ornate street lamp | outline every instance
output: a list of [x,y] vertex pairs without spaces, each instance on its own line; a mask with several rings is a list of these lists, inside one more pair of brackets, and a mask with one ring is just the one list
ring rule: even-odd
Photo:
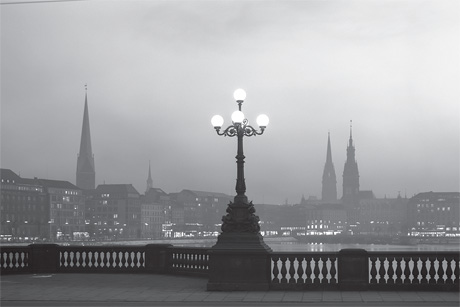
[[230,203],[227,209],[227,215],[222,218],[223,223],[221,228],[224,233],[229,232],[240,232],[259,233],[260,229],[259,223],[259,218],[254,214],[255,210],[251,200],[249,203],[245,194],[246,190],[244,172],[243,136],[249,137],[263,134],[270,119],[264,114],[259,115],[257,119],[257,123],[260,127],[260,131],[258,131],[250,125],[244,114],[241,110],[242,105],[246,96],[246,92],[242,89],[237,89],[234,93],[234,97],[238,105],[238,110],[234,112],[231,117],[233,123],[221,132],[221,128],[224,121],[221,115],[212,116],[211,122],[219,136],[237,137],[237,178],[235,190],[237,194],[234,199],[234,203]]
[[239,89],[234,92],[234,97],[238,105],[238,110],[231,115],[232,124],[221,130],[224,120],[220,115],[216,115],[212,118],[211,122],[219,136],[237,137],[237,169],[236,194],[234,202],[230,202],[226,210],[227,214],[222,219],[221,233],[218,237],[217,242],[210,250],[210,267],[209,278],[207,290],[267,290],[270,282],[269,272],[271,263],[270,256],[271,249],[264,242],[260,232],[259,217],[255,215],[254,205],[250,202],[245,194],[246,190],[244,171],[243,138],[263,134],[268,124],[269,120],[265,114],[258,116],[257,121],[260,131],[251,126],[241,110],[246,94],[244,90]]

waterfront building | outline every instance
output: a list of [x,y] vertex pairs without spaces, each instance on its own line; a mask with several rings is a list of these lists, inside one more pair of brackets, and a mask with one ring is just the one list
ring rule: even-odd
[[233,200],[233,197],[222,193],[209,192],[184,189],[176,195],[176,205],[184,207],[184,228],[185,236],[216,236],[220,230],[220,222],[225,213],[228,203]]
[[0,237],[2,241],[31,240],[49,238],[50,236],[49,228],[50,208],[48,201],[48,197],[43,186],[29,182],[24,182],[24,180],[10,169],[0,169],[1,185],[0,191],[1,197],[0,208],[1,230]]
[[460,192],[424,192],[416,195],[409,200],[407,206],[407,219],[408,235],[418,237],[447,237],[449,238],[460,237]]
[[163,226],[165,223],[167,209],[171,207],[171,204],[169,195],[159,188],[155,188],[151,187],[146,193],[145,195],[141,195],[141,238],[159,238],[163,237]]
[[87,217],[91,225],[92,236],[101,239],[112,240],[121,239],[136,239],[141,237],[141,208],[140,195],[136,189],[130,184],[101,184],[96,188],[92,197],[87,201],[90,208],[87,212],[93,212],[92,216]]
[[44,187],[46,191],[49,203],[50,209],[49,228],[50,226],[50,238],[52,241],[57,240],[79,240],[86,239],[88,236],[86,232],[85,217],[85,200],[81,189],[67,181],[52,180],[46,179],[27,179],[33,184],[38,184]]
[[382,236],[388,236],[401,235],[404,231],[408,199],[398,195],[398,198],[389,199],[391,198],[378,199],[371,197],[367,197],[360,199],[358,209],[357,226],[354,230],[356,234]]
[[343,204],[337,203],[316,203],[318,204],[306,205],[306,228],[305,235],[335,235],[342,234],[346,228],[347,214]]
[[2,183],[1,190],[2,234],[16,240],[74,240],[86,237],[84,213],[85,211],[85,202],[82,194],[82,190],[71,183],[67,181],[54,180],[34,178],[30,179],[20,177],[10,170],[6,169],[1,170]]
[[282,219],[282,215],[280,214],[282,206],[278,205],[266,204],[253,204],[256,208],[256,215],[259,216],[259,224],[261,228],[260,232],[262,236],[276,236],[281,234],[281,225],[280,220]]
[[322,200],[327,202],[332,201],[337,201],[337,189],[336,185],[337,181],[336,178],[335,169],[332,160],[331,146],[330,137],[330,133],[328,133],[327,153],[326,158],[326,162],[324,168],[322,180]]
[[87,93],[85,95],[85,101],[83,119],[81,136],[80,149],[77,160],[76,181],[76,186],[82,189],[87,190],[95,189],[95,169],[94,156],[92,152],[90,129],[89,114],[88,108]]
[[306,228],[306,207],[302,205],[298,204],[290,205],[291,204],[279,205],[280,210],[278,214],[278,223],[280,230],[280,235],[285,236],[300,236],[305,234]]

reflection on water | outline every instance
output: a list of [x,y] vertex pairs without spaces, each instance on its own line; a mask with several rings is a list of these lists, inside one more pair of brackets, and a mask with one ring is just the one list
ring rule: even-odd
[[430,245],[426,244],[416,245],[393,245],[371,244],[329,244],[331,243],[323,244],[303,243],[293,242],[265,242],[271,247],[273,251],[282,252],[335,252],[344,249],[355,248],[364,249],[368,251],[460,251],[460,246],[455,244],[434,244]]

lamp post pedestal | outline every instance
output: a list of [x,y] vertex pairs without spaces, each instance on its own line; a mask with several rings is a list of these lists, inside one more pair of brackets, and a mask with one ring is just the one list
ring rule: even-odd
[[234,291],[238,290],[251,291],[264,291],[269,289],[271,278],[271,261],[270,254],[272,250],[264,241],[260,233],[259,218],[254,214],[255,210],[253,204],[247,202],[247,198],[236,196],[235,203],[229,203],[227,210],[227,215],[222,218],[222,232],[218,237],[217,242],[210,250],[210,261],[209,280],[207,286],[207,291]]
[[260,233],[223,233],[219,235],[217,243],[210,249],[209,278],[207,286],[207,291],[265,291],[269,289],[271,278],[271,260],[270,255],[271,249],[264,243]]

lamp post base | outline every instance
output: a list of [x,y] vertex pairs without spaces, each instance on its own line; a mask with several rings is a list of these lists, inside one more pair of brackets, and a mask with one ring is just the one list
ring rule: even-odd
[[217,244],[210,249],[210,261],[209,280],[207,286],[207,291],[264,291],[269,289],[271,278],[271,257],[270,259],[271,248],[263,242],[263,239],[260,233],[222,233],[218,238]]

